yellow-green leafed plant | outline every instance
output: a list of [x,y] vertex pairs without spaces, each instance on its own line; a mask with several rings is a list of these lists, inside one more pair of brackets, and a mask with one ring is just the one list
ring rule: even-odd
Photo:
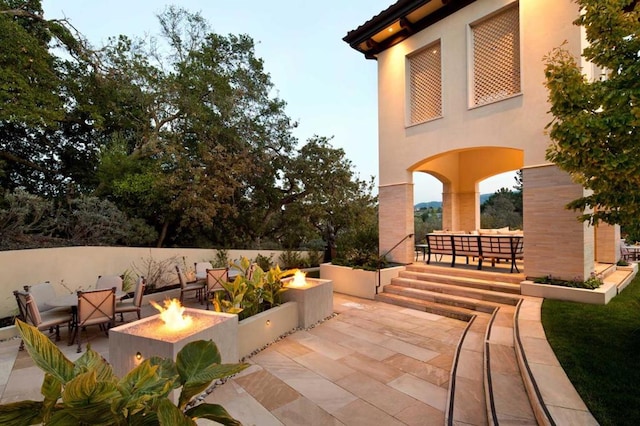
[[[201,340],[189,343],[178,353],[176,361],[152,356],[121,378],[116,377],[109,363],[89,347],[75,363],[66,358],[59,348],[37,329],[17,319],[16,324],[29,354],[37,366],[46,373],[41,389],[44,399],[40,401],[23,401],[0,405],[0,424],[5,425],[155,425],[195,425],[195,418],[204,418],[226,425],[241,425],[221,405],[202,403],[191,407],[191,399],[205,391],[214,380],[235,374],[246,368],[249,364],[221,364],[220,352],[214,342]],[[177,406],[169,398],[170,391],[181,388]]]

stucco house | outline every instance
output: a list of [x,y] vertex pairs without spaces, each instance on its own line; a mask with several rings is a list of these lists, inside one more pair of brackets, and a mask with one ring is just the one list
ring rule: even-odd
[[[593,227],[576,220],[577,213],[564,208],[568,202],[583,195],[586,189],[572,182],[570,176],[545,159],[545,151],[550,141],[544,127],[551,121],[544,82],[544,58],[553,48],[563,45],[578,58],[587,42],[582,28],[573,24],[579,13],[578,4],[568,0],[400,0],[348,33],[343,40],[367,59],[376,60],[378,72],[380,252],[384,253],[414,231],[413,204],[413,173],[429,173],[442,183],[443,229],[468,232],[480,228],[479,182],[500,173],[523,169],[525,272],[528,277],[553,275],[564,279],[586,278],[594,271],[594,262],[615,263],[619,258],[620,227],[605,225]],[[393,260],[410,264],[414,254],[414,239],[408,238],[389,254]],[[582,66],[587,78],[599,78],[599,69],[583,60]]]

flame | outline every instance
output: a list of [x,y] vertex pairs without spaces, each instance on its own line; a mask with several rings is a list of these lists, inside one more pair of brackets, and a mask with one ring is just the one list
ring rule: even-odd
[[305,273],[299,270],[295,272],[294,277],[292,281],[290,281],[289,286],[292,287],[305,287],[307,284],[305,279],[306,275]]
[[176,299],[167,300],[164,301],[164,308],[154,301],[149,301],[160,313],[160,317],[165,324],[167,329],[176,331],[187,328],[191,325],[193,320],[191,316],[184,315],[185,307],[181,306],[180,301]]

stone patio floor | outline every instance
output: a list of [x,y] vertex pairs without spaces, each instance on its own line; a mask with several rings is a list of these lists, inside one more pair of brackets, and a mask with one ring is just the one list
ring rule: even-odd
[[[443,425],[451,365],[456,347],[465,326],[465,322],[397,306],[334,293],[334,310],[337,315],[310,329],[296,331],[246,360],[251,366],[222,385],[217,387],[206,397],[206,401],[222,404],[232,415],[246,425]],[[34,364],[25,351],[18,351],[19,338],[0,343],[0,404],[27,399],[42,400],[40,389],[44,375]],[[90,327],[89,340],[93,348],[109,360],[108,338],[95,327]],[[58,346],[71,361],[78,358],[75,345],[67,346],[65,330]],[[155,309],[147,305],[143,307],[143,316],[156,314]],[[135,320],[135,314],[125,314],[125,320]],[[198,420],[198,424],[210,424],[214,422]],[[185,303],[186,306],[198,308],[198,304]]]

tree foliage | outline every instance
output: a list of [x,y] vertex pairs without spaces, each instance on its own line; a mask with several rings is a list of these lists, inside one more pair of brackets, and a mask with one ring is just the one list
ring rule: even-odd
[[595,223],[601,220],[611,224],[632,225],[640,215],[640,142],[638,135],[640,119],[640,7],[636,0],[576,0],[583,12],[574,24],[584,26],[589,45],[582,53],[583,57],[603,70],[603,79],[589,82],[582,73],[577,59],[562,47],[553,50],[546,59],[546,83],[554,119],[548,126],[552,142],[547,152],[548,159],[570,174],[575,181],[593,192],[571,202],[568,207],[582,212],[580,219]]
[[[0,39],[8,51],[0,60],[0,180],[3,195],[23,190],[45,203],[64,207],[89,218],[89,209],[104,209],[93,216],[96,230],[105,235],[90,236],[81,226],[56,226],[56,237],[99,244],[127,241],[146,241],[155,233],[157,246],[253,247],[270,244],[293,249],[323,237],[329,227],[338,233],[357,224],[370,223],[375,214],[376,199],[372,196],[373,182],[359,179],[343,150],[332,148],[329,137],[314,136],[302,143],[292,135],[297,124],[285,114],[286,102],[274,96],[274,87],[261,59],[255,56],[253,40],[247,35],[216,35],[201,15],[171,6],[158,15],[161,31],[158,38],[133,39],[123,35],[112,37],[103,47],[95,48],[65,21],[46,20],[39,0],[0,0]],[[99,223],[106,217],[122,224],[127,236]]]

